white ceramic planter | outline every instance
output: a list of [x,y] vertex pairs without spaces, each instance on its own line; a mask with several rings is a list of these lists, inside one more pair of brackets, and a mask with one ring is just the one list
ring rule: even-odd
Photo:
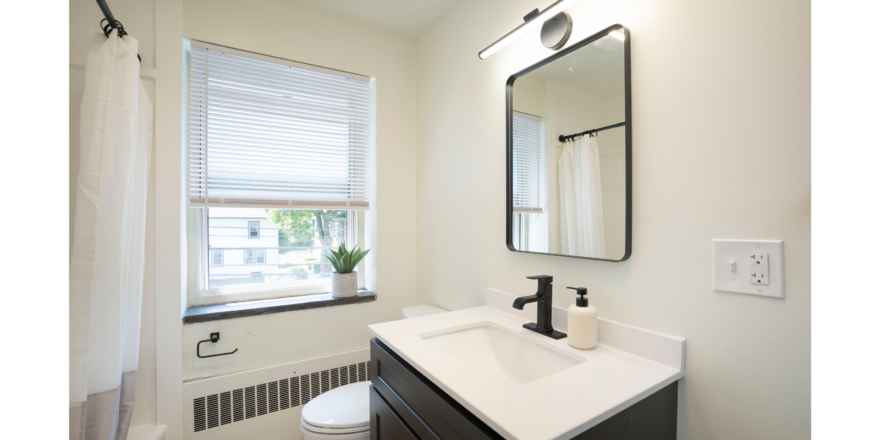
[[357,295],[357,271],[346,274],[340,274],[335,272],[331,273],[332,296],[336,298],[351,297]]

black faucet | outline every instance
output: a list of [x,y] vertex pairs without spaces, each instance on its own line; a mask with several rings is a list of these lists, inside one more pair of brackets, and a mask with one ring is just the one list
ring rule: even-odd
[[548,275],[541,275],[537,276],[529,276],[528,279],[538,280],[538,290],[536,294],[517,298],[513,303],[513,307],[517,309],[522,310],[525,305],[532,302],[537,302],[537,324],[533,322],[523,325],[523,327],[543,335],[556,339],[561,339],[567,336],[565,333],[554,330],[552,326],[552,285],[553,277]]

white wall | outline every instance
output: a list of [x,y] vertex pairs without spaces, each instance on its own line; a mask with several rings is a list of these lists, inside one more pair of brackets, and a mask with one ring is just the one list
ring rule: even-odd
[[[588,286],[592,304],[607,318],[687,338],[686,376],[680,386],[679,438],[698,440],[735,439],[801,439],[810,437],[810,6],[807,0],[705,2],[700,0],[582,0],[568,10],[575,23],[570,45],[616,22],[629,26],[632,32],[633,161],[633,256],[623,264],[509,252],[505,246],[505,155],[504,86],[508,76],[553,53],[541,46],[536,29],[482,62],[475,54],[520,23],[523,13],[536,5],[526,0],[459,1],[418,40],[419,109],[418,194],[418,301],[453,310],[482,304],[482,289],[489,286],[519,294],[533,294],[536,286],[524,277],[544,273],[555,276],[558,306],[574,302],[563,286]],[[712,238],[785,239],[787,299],[781,300],[712,291]],[[467,216],[448,216],[448,212],[467,212]]]
[[[401,308],[415,304],[416,276],[416,109],[415,40],[391,34],[298,6],[284,0],[185,0],[183,7],[183,29],[185,37],[254,52],[371,76],[375,78],[377,123],[376,143],[377,179],[376,194],[370,205],[376,208],[367,213],[367,244],[375,247],[368,257],[368,264],[377,268],[374,284],[379,299],[374,302],[188,325],[183,326],[184,379],[231,373],[367,347],[369,336],[366,325],[400,318]],[[216,330],[222,332],[222,344],[239,349],[237,355],[212,359],[196,359],[195,344]]]
[[[135,402],[131,426],[156,422],[155,313],[154,267],[154,211],[155,201],[152,181],[155,175],[155,168],[151,160],[151,180],[148,198],[145,245],[145,266],[140,345]],[[94,0],[69,0],[69,49],[70,53],[69,82],[70,98],[69,191],[70,203],[69,222],[71,246],[76,192],[76,184],[79,168],[80,147],[79,142],[80,113],[85,79],[84,65],[88,54],[88,36],[90,31],[100,31],[99,23],[103,16]],[[152,0],[121,0],[112,3],[112,10],[117,20],[123,23],[127,32],[138,41],[142,71],[152,72],[155,67],[154,33],[154,5]],[[149,76],[141,77],[151,103],[155,102],[155,80]]]
[[513,104],[514,110],[535,116],[546,117],[546,91],[545,86],[546,80],[531,76],[523,76],[516,81],[513,90]]
[[[597,138],[600,155],[600,174],[602,183],[604,224],[606,255],[608,259],[621,259],[625,252],[626,175],[625,164],[625,127],[619,127],[600,132]],[[608,126],[625,120],[625,94],[621,94],[603,99],[601,104],[604,120],[600,126]]]

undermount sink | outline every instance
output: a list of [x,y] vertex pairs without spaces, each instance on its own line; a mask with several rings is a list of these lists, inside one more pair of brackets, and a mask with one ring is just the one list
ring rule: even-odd
[[489,381],[510,388],[528,383],[554,374],[584,362],[585,359],[558,352],[527,339],[505,328],[487,323],[471,327],[445,332],[423,335],[422,338],[452,360],[469,370],[469,374],[477,376],[484,381]]

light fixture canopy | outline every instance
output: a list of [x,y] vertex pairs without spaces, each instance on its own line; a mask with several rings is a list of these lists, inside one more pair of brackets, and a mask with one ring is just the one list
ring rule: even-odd
[[541,40],[543,45],[550,49],[556,50],[564,46],[569,39],[573,28],[571,16],[564,11],[557,14],[544,22],[541,31]]
[[555,16],[578,0],[558,0],[543,11],[537,14],[533,11],[525,17],[526,22],[516,28],[478,53],[479,59],[485,59],[505,46],[515,39],[528,32],[549,19]]

